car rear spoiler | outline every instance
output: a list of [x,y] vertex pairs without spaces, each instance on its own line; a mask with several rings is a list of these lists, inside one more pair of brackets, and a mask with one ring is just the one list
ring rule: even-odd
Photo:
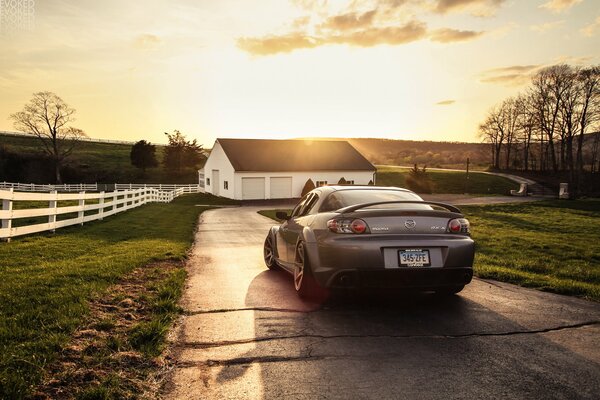
[[383,201],[381,202],[377,202],[360,204],[346,207],[336,210],[336,212],[342,213],[346,213],[353,212],[360,209],[369,207],[377,205],[394,204],[414,204],[433,205],[441,207],[446,209],[449,211],[457,213],[461,213],[460,209],[452,205],[444,203],[439,202],[421,201]]

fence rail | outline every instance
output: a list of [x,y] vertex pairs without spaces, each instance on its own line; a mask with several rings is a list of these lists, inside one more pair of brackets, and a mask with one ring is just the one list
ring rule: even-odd
[[98,186],[96,183],[92,184],[65,184],[61,185],[45,184],[20,183],[4,182],[0,182],[0,190],[5,189],[13,189],[16,191],[43,192],[57,191],[62,192],[98,191]]
[[170,191],[174,190],[183,189],[183,193],[195,193],[204,192],[204,188],[197,184],[120,184],[118,183],[114,186],[116,190],[130,190],[144,188],[154,188],[160,190],[165,190]]
[[67,192],[95,191],[106,190],[130,190],[146,188],[154,188],[163,191],[171,191],[179,189],[183,189],[184,193],[197,193],[204,192],[204,185],[192,184],[129,184],[131,183],[99,184],[96,183],[92,184],[65,184],[61,185],[47,184],[17,183],[9,182],[0,182],[0,190],[14,189],[16,191],[43,192],[52,192],[50,191]]
[[[0,212],[0,239],[9,240],[13,237],[45,231],[53,231],[59,228],[97,220],[153,202],[167,203],[186,192],[184,188],[177,188],[173,190],[161,190],[151,187],[128,190],[116,190],[111,192],[88,193],[84,191],[77,193],[60,193],[53,191],[49,193],[19,192],[11,188],[7,190],[0,190],[0,198],[2,205]],[[31,204],[24,204],[27,208],[13,207],[16,202],[42,202],[47,202],[47,207],[35,207]],[[21,226],[13,226],[13,220],[21,220],[25,218],[38,218],[31,223]],[[70,202],[59,208],[59,202]],[[60,220],[58,216],[65,216],[68,218]],[[69,204],[77,201],[76,205]]]

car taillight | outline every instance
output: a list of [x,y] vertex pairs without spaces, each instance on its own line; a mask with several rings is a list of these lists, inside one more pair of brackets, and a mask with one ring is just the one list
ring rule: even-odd
[[456,219],[453,219],[449,221],[448,226],[448,232],[453,233],[458,233],[469,234],[470,232],[470,224],[468,220],[464,218],[460,218]]
[[327,222],[327,226],[329,230],[335,233],[342,233],[357,234],[368,233],[368,226],[366,222],[360,219],[332,219]]
[[354,219],[356,220],[353,220],[350,226],[351,230],[355,233],[359,233],[357,234],[363,233],[366,231],[367,227],[366,223],[362,220],[358,219]]

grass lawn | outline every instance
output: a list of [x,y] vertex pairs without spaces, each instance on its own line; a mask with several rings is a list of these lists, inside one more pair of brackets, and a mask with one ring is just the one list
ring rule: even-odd
[[600,219],[600,200],[562,201],[558,200],[528,203],[461,207],[462,211],[467,215],[472,225],[473,236],[477,244],[475,267],[476,274],[480,277],[494,279],[563,294],[574,295],[600,301],[600,231],[597,224]]
[[[489,278],[562,294],[573,295],[593,300],[600,301],[600,231],[597,224],[600,219],[600,200],[563,201],[556,200],[539,202],[459,207],[471,222],[473,238],[476,242],[475,274],[482,278]],[[275,212],[281,210],[261,210],[259,213],[275,220]]]
[[[469,174],[468,186],[466,186],[466,172],[429,170],[427,173],[433,184],[433,193],[439,193],[460,194],[464,193],[477,194],[506,195],[510,194],[510,190],[520,188],[518,184],[506,178],[483,173],[471,172]],[[377,167],[377,185],[405,187],[405,178],[410,169],[397,167],[381,165]]]
[[[89,301],[100,296],[125,275],[147,264],[164,260],[182,260],[191,244],[198,215],[207,208],[194,206],[198,204],[218,204],[225,200],[208,195],[195,194],[181,197],[169,204],[151,204],[89,224],[57,230],[56,234],[41,234],[17,238],[9,243],[0,243],[0,398],[21,398],[27,395],[40,380],[47,365],[53,361],[89,312]],[[142,323],[132,329],[130,345],[149,355],[156,354],[161,344],[160,334],[165,332],[164,326],[170,322],[169,314],[174,308],[161,300],[169,300],[173,305],[186,273],[180,267],[165,275],[163,281],[155,282],[157,299],[150,301],[161,305],[155,309],[160,319]]]

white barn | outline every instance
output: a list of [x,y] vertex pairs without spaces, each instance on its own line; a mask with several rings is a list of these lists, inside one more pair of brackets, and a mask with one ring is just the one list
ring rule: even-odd
[[375,182],[376,168],[352,146],[345,141],[239,139],[217,139],[203,169],[198,173],[206,192],[219,196],[241,200],[299,198],[307,181],[311,179],[315,185],[336,184],[343,178],[349,184],[365,185]]

